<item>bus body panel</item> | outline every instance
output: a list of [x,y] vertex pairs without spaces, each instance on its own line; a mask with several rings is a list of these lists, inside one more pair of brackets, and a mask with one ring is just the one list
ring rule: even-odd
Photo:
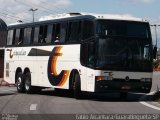
[[[152,46],[152,42],[150,33],[149,28],[149,23],[142,21],[138,21],[123,19],[103,19],[97,18],[93,16],[85,16],[80,16],[68,18],[64,18],[53,20],[12,26],[8,27],[8,31],[10,31],[15,35],[7,34],[12,36],[8,36],[7,46],[5,49],[5,69],[4,74],[5,80],[9,83],[15,83],[15,79],[16,71],[19,67],[23,74],[27,68],[30,70],[31,76],[31,82],[32,86],[49,87],[64,89],[69,89],[69,79],[72,71],[77,70],[80,76],[81,91],[96,92],[100,92],[115,91],[119,92],[123,91],[128,92],[149,92],[152,84],[152,72],[150,69],[145,72],[145,69],[141,69],[134,64],[130,69],[128,64],[121,65],[125,68],[119,67],[118,69],[114,69],[114,71],[111,63],[116,62],[118,58],[122,59],[121,63],[127,63],[131,62],[131,64],[138,61],[139,63],[143,62],[144,66],[148,63],[152,66],[153,63],[152,58],[152,48],[149,47]],[[90,66],[89,61],[89,55],[95,55],[90,58],[97,59],[97,61],[107,64],[98,64],[94,61]],[[140,51],[144,51],[142,55],[138,53],[137,56],[134,50],[135,45]],[[130,60],[129,55],[129,51],[128,47],[132,47],[130,50],[135,58]],[[127,26],[130,26],[130,32],[135,34],[126,34]],[[141,30],[142,34],[137,33],[137,28],[146,28]],[[57,37],[60,37],[62,41],[57,44]],[[123,59],[121,52],[125,54],[127,59]],[[117,48],[113,54],[112,52],[112,48]],[[118,28],[116,33],[113,28]],[[102,29],[105,25],[106,29]],[[135,71],[134,67],[138,67]],[[111,59],[109,62],[108,63],[108,59]],[[140,72],[133,72],[136,71],[142,71]],[[134,29],[134,25],[137,25]],[[141,37],[136,40],[137,37]],[[116,66],[119,65],[117,62]],[[145,66],[148,68],[150,66]],[[104,21],[108,20],[108,22]],[[18,36],[16,39],[16,35]],[[141,58],[145,58],[144,60]],[[110,65],[109,67],[106,65]],[[123,29],[122,31],[121,26]],[[148,31],[145,33],[143,32]]]
[[[86,68],[81,65],[80,62],[80,45],[55,45],[53,46],[36,46],[31,48],[29,47],[16,47],[18,48],[10,47],[10,49],[9,46],[6,50],[5,58],[6,58],[5,62],[5,66],[6,68],[6,63],[9,63],[10,68],[9,69],[9,77],[6,77],[6,71],[5,74],[5,78],[7,82],[14,84],[15,82],[15,78],[16,70],[17,68],[21,68],[23,73],[26,68],[29,68],[31,75],[32,84],[33,86],[50,87],[58,88],[69,89],[69,75],[63,86],[55,86],[51,85],[48,79],[48,70],[47,70],[49,66],[48,65],[50,55],[53,51],[52,50],[56,47],[62,47],[60,53],[62,53],[62,56],[58,56],[56,63],[56,71],[58,75],[62,70],[69,70],[69,74],[74,69],[78,70],[80,72],[81,84],[81,90],[84,91],[93,91],[93,89],[87,88],[87,83],[93,87],[93,82],[91,85],[91,82],[87,82],[90,80],[86,76]],[[38,51],[35,55],[33,49],[41,52],[38,53]],[[14,56],[12,57],[10,57],[10,53],[12,55]],[[13,50],[11,52],[7,50],[10,50],[8,49]]]

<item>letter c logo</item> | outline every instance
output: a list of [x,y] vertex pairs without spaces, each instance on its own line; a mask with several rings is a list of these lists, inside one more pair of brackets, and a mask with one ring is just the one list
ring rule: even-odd
[[57,46],[59,47],[54,47],[54,49],[53,49],[51,54],[49,58],[48,65],[48,78],[50,82],[53,86],[63,86],[67,79],[69,75],[69,70],[62,70],[60,74],[57,74],[56,68],[56,64],[58,57],[63,55],[64,54],[60,53],[60,51],[62,48],[62,46]]

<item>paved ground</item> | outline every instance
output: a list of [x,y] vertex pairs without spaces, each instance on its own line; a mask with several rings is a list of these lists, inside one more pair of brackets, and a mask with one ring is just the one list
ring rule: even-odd
[[[82,117],[86,118],[91,117],[87,115],[90,114],[111,114],[115,115],[122,114],[138,114],[153,115],[147,117],[151,117],[151,120],[158,117],[158,114],[160,114],[160,111],[145,105],[141,102],[155,104],[158,108],[158,105],[154,103],[151,99],[139,100],[145,95],[143,94],[129,94],[126,100],[123,100],[119,98],[119,94],[116,93],[104,94],[101,95],[85,93],[83,99],[79,100],[74,99],[71,94],[67,91],[60,91],[56,92],[52,91],[43,91],[37,94],[28,95],[26,94],[18,94],[15,87],[0,87],[0,112],[1,116],[0,116],[2,119],[10,117],[12,118],[16,118],[26,120],[24,119],[29,119],[48,120],[52,118],[56,118],[53,120],[64,119],[80,119]],[[152,90],[153,91],[157,88],[157,84],[159,87],[159,82],[160,78],[158,74],[159,73],[155,73]],[[147,95],[146,94],[147,98],[151,98],[153,96],[151,95]],[[81,114],[88,114],[85,116],[81,116]],[[14,115],[12,116],[7,116],[9,115]]]

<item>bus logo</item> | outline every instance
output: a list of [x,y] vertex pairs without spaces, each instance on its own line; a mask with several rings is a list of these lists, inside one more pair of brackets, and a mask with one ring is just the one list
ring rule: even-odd
[[62,56],[63,54],[64,53],[60,53],[60,51],[62,48],[62,46],[57,46],[59,47],[54,47],[54,49],[53,49],[49,58],[48,67],[48,76],[50,83],[54,86],[63,86],[67,79],[69,75],[69,70],[62,70],[59,75],[56,70],[56,65],[58,57]]
[[9,57],[12,58],[13,58],[12,49],[8,49],[6,50],[10,52]]

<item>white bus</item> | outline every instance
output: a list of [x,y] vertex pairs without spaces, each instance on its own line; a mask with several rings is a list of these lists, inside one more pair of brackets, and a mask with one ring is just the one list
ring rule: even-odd
[[8,26],[8,31],[7,44],[5,50],[5,65],[4,76],[6,81],[13,84],[14,82],[17,86],[17,92],[23,92],[30,93],[39,88],[48,88],[69,89],[74,91],[75,98],[80,98],[82,91],[87,92],[95,92],[99,93],[112,92],[120,92],[124,98],[128,92],[136,92],[149,93],[152,85],[152,74],[153,70],[152,67],[153,63],[152,50],[153,52],[151,35],[149,23],[145,21],[133,18],[113,16],[103,16],[83,15],[79,14],[74,16],[50,20],[41,21],[33,23]]

